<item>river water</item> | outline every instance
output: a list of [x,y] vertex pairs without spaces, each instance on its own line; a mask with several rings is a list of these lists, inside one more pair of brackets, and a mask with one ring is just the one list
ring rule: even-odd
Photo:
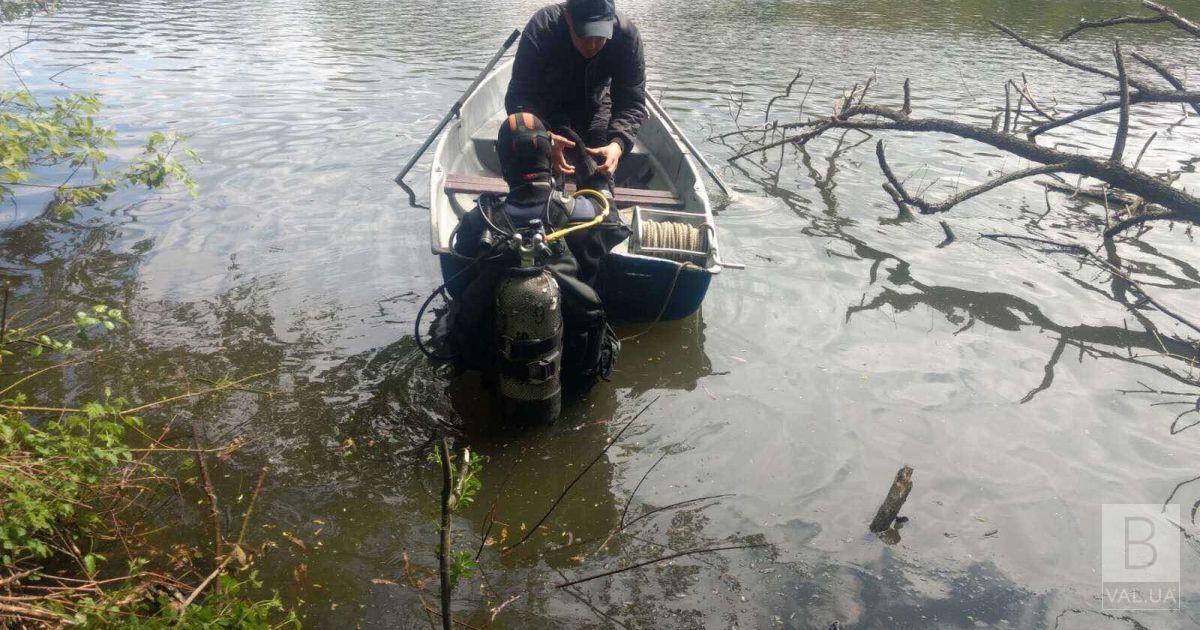
[[[496,505],[490,537],[510,543],[525,533],[635,412],[646,413],[578,482],[531,541],[504,556],[485,546],[478,575],[460,586],[454,608],[470,624],[503,627],[604,627],[961,628],[1174,628],[1200,625],[1200,561],[1184,544],[1181,612],[1104,612],[1100,600],[1100,506],[1179,503],[1186,517],[1200,493],[1197,464],[1200,435],[1174,398],[1120,390],[1196,391],[1190,365],[1161,353],[1187,354],[1187,329],[1154,311],[1123,305],[1109,276],[1068,256],[978,239],[979,233],[1004,232],[1097,245],[1104,214],[1093,203],[1050,196],[1032,181],[991,193],[943,216],[958,238],[946,247],[936,219],[897,220],[868,139],[852,133],[721,169],[738,193],[717,218],[726,257],[748,266],[719,275],[699,316],[658,326],[624,346],[616,373],[549,428],[521,433],[488,427],[477,386],[423,360],[410,337],[419,301],[440,283],[425,217],[390,180],[510,29],[522,25],[538,1],[444,3],[425,0],[71,1],[30,28],[40,41],[18,52],[14,69],[38,95],[83,89],[100,93],[127,156],[152,129],[181,130],[206,162],[194,168],[200,193],[127,191],[69,223],[37,218],[43,199],[32,196],[3,207],[5,273],[66,304],[102,299],[127,304],[134,326],[116,340],[122,351],[42,392],[81,399],[106,387],[146,400],[200,381],[274,370],[247,391],[189,407],[181,413],[210,445],[243,439],[242,449],[216,466],[222,492],[244,497],[262,464],[272,467],[251,534],[280,545],[259,562],[262,577],[314,627],[422,627],[429,623],[410,584],[433,570],[438,474],[428,460],[427,438],[441,425],[466,426],[469,443],[487,459],[480,498],[455,521],[459,549],[474,550]],[[986,123],[1003,101],[1004,80],[1025,74],[1037,93],[1068,111],[1111,86],[1056,67],[987,26],[993,18],[1047,44],[1078,19],[1132,12],[1136,2],[1022,0],[620,1],[644,36],[652,91],[717,164],[734,150],[705,138],[761,121],[766,101],[803,70],[792,97],[775,103],[774,114],[785,120],[805,110],[827,112],[840,91],[875,74],[875,98],[897,103],[903,78],[912,78],[916,113]],[[888,149],[893,168],[935,197],[1020,165],[989,148],[948,138],[893,136]],[[1190,231],[1162,226],[1117,250],[1156,297],[1183,313],[1200,311],[1200,276]],[[1159,130],[1142,166],[1185,171],[1184,184],[1196,186],[1185,151],[1200,141],[1200,124],[1172,108],[1138,110],[1130,152]],[[1084,35],[1065,49],[1108,66],[1115,35],[1196,71],[1200,46],[1159,26]],[[866,528],[898,467],[916,470],[899,543],[883,543]],[[563,590],[553,584],[687,549],[753,543],[767,547],[689,557]],[[1051,145],[1104,154],[1115,117],[1049,135]],[[616,525],[648,510],[715,495],[650,515],[596,550]],[[3,28],[6,42],[25,36],[24,23]],[[409,177],[424,192],[427,169]]]

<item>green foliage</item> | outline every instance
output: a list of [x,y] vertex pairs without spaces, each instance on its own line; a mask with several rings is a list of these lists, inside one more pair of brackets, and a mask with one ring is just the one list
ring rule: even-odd
[[[123,442],[127,427],[141,425],[141,420],[131,416],[122,417],[114,404],[88,403],[81,413],[73,413],[35,428],[18,411],[9,411],[0,417],[0,558],[6,565],[25,555],[47,558],[52,551],[47,542],[57,526],[70,526],[85,535],[95,535],[103,525],[92,509],[97,487],[103,486],[121,465],[132,460],[132,452]],[[84,558],[88,573],[94,573],[101,556]],[[25,401],[19,396],[3,404],[18,406]]]
[[[26,395],[15,392],[0,401],[0,583],[11,576],[31,571],[24,581],[58,584],[41,573],[42,566],[64,565],[78,568],[75,577],[98,585],[102,571],[111,586],[104,589],[46,588],[28,591],[20,598],[42,614],[60,615],[66,624],[88,628],[199,629],[300,627],[295,613],[287,612],[276,594],[262,600],[251,595],[263,587],[253,571],[237,576],[231,568],[199,596],[185,606],[186,593],[146,588],[158,579],[146,571],[150,559],[124,556],[127,547],[113,546],[112,540],[148,542],[145,522],[124,523],[122,513],[139,511],[138,498],[147,493],[171,491],[167,474],[130,445],[138,433],[144,435],[142,418],[121,412],[128,404],[105,390],[104,400],[62,410],[28,403]],[[72,343],[56,337],[72,333],[85,339],[90,331],[128,325],[122,310],[98,304],[74,313],[39,318],[25,327],[7,321],[0,342],[0,355],[28,361],[48,350],[64,354],[73,350]],[[155,560],[155,567],[177,566],[178,557],[170,550],[141,547]],[[106,546],[123,555],[124,563],[110,562]],[[246,571],[250,564],[243,555],[239,565]],[[15,354],[14,348],[29,349]]]
[[457,587],[460,578],[470,579],[476,572],[478,565],[470,551],[459,551],[452,556],[452,562],[450,568],[450,574],[452,587]]
[[0,0],[0,23],[9,21],[20,18],[29,17],[39,13],[46,12],[52,10],[57,4],[55,0]]
[[[116,134],[113,129],[97,124],[95,118],[102,105],[97,96],[89,94],[72,94],[55,98],[47,105],[43,105],[27,90],[0,92],[0,200],[13,196],[18,188],[41,188],[54,190],[49,212],[60,218],[70,217],[78,208],[98,203],[123,186],[136,185],[158,188],[173,180],[182,182],[194,196],[197,187],[186,167],[172,154],[185,137],[176,133],[151,133],[138,157],[130,164],[115,170],[108,168],[110,157],[107,151],[116,146]],[[191,149],[183,149],[185,157],[199,163],[199,157]],[[48,179],[57,175],[63,179],[58,184],[45,183]],[[75,180],[81,173],[86,181],[79,183]]]
[[[181,601],[165,594],[153,599],[142,599],[137,605],[125,607],[95,603],[69,616],[75,623],[84,628],[146,630],[189,629],[202,630],[228,629],[263,630],[285,627],[299,628],[300,624],[294,612],[286,612],[277,595],[261,600],[252,598],[250,591],[261,590],[262,584],[254,571],[241,578],[227,574],[218,577],[220,588],[201,600],[195,601],[184,608]],[[109,600],[119,601],[120,597],[110,597]]]
[[129,325],[120,309],[111,308],[103,304],[96,304],[90,311],[78,311],[75,315],[74,323],[77,329],[77,334],[86,339],[88,330],[94,327],[101,326],[109,331],[115,330],[118,325]]
[[[458,511],[472,504],[476,495],[482,486],[481,476],[483,468],[483,458],[473,455],[469,449],[464,449],[459,453],[463,460],[456,461],[452,455],[451,460],[451,484],[454,500],[453,498],[454,511]],[[428,461],[440,469],[441,463],[441,455],[439,449],[435,447],[428,457]]]
[[[483,457],[473,456],[469,448],[465,448],[457,452],[457,457],[447,452],[446,456],[450,457],[451,511],[458,511],[472,504],[482,484]],[[444,553],[449,560],[449,573],[450,589],[456,588],[461,579],[471,579],[476,573],[478,565],[471,552],[465,550],[456,552],[452,549],[445,549],[439,544],[437,551],[439,556]],[[441,448],[435,447],[428,459],[441,469],[443,456]]]
[[483,458],[476,456],[471,456],[470,450],[462,452],[467,461],[464,469],[460,469],[461,478],[456,480],[454,485],[458,490],[458,499],[455,510],[460,510],[471,505],[482,486],[481,476],[483,467]]
[[71,353],[75,349],[73,340],[60,339],[55,336],[69,329],[74,329],[76,338],[88,340],[92,331],[102,328],[107,331],[114,331],[120,326],[127,326],[123,311],[103,304],[96,304],[89,309],[76,312],[73,321],[53,324],[44,319],[29,325],[19,325],[11,321],[4,328],[3,335],[0,339],[0,366],[6,358],[14,355],[18,349],[25,349],[29,357],[37,358],[47,351],[63,354]]

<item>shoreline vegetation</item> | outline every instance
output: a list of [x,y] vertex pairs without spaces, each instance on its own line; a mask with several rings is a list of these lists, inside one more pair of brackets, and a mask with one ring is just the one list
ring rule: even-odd
[[[213,488],[208,460],[223,460],[238,448],[238,441],[214,449],[201,444],[199,434],[176,427],[182,405],[245,387],[263,373],[141,403],[131,402],[106,389],[98,400],[78,400],[67,394],[48,400],[29,393],[40,390],[65,392],[69,388],[44,386],[47,381],[71,382],[71,370],[98,358],[110,336],[119,335],[128,325],[123,310],[78,296],[78,310],[43,305],[36,283],[5,272],[0,309],[0,561],[0,625],[20,627],[224,628],[267,628],[300,626],[295,614],[285,610],[277,595],[265,593],[254,569],[255,558],[273,545],[250,536],[254,505],[269,471],[264,467],[250,497],[219,497]],[[0,91],[0,201],[44,205],[42,220],[64,221],[124,188],[142,186],[151,190],[178,183],[196,196],[196,185],[182,160],[200,163],[179,132],[152,132],[145,139],[141,153],[124,163],[108,155],[116,146],[116,131],[97,122],[103,105],[95,94],[77,93],[50,97],[32,92],[16,75],[17,89]],[[53,1],[0,2],[0,22],[35,18],[56,8]],[[165,521],[188,528],[209,526],[213,543],[210,549],[196,549]],[[237,530],[222,533],[223,508],[240,511]],[[28,38],[0,54],[3,60],[38,40]],[[208,507],[193,511],[181,508],[198,504]],[[13,290],[13,280],[26,286]]]

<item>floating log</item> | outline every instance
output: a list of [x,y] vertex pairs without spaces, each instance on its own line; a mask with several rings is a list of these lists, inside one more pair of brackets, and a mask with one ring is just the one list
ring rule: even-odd
[[885,499],[879,508],[870,526],[870,531],[877,534],[884,532],[892,526],[910,493],[913,485],[912,479],[913,469],[906,465],[898,471]]

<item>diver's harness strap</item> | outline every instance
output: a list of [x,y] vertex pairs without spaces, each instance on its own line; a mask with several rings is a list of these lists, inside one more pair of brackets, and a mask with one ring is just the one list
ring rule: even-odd
[[560,328],[553,336],[545,339],[531,340],[524,339],[516,340],[509,337],[501,337],[499,351],[502,357],[510,361],[517,362],[528,361],[552,351],[560,345],[562,338],[562,329]]
[[498,369],[503,375],[513,378],[542,382],[554,377],[559,373],[559,366],[556,361],[557,353],[542,360],[534,361],[536,357],[544,356],[561,348],[562,340],[562,329],[560,328],[552,337],[535,340],[515,340],[509,337],[501,337],[498,352]]

